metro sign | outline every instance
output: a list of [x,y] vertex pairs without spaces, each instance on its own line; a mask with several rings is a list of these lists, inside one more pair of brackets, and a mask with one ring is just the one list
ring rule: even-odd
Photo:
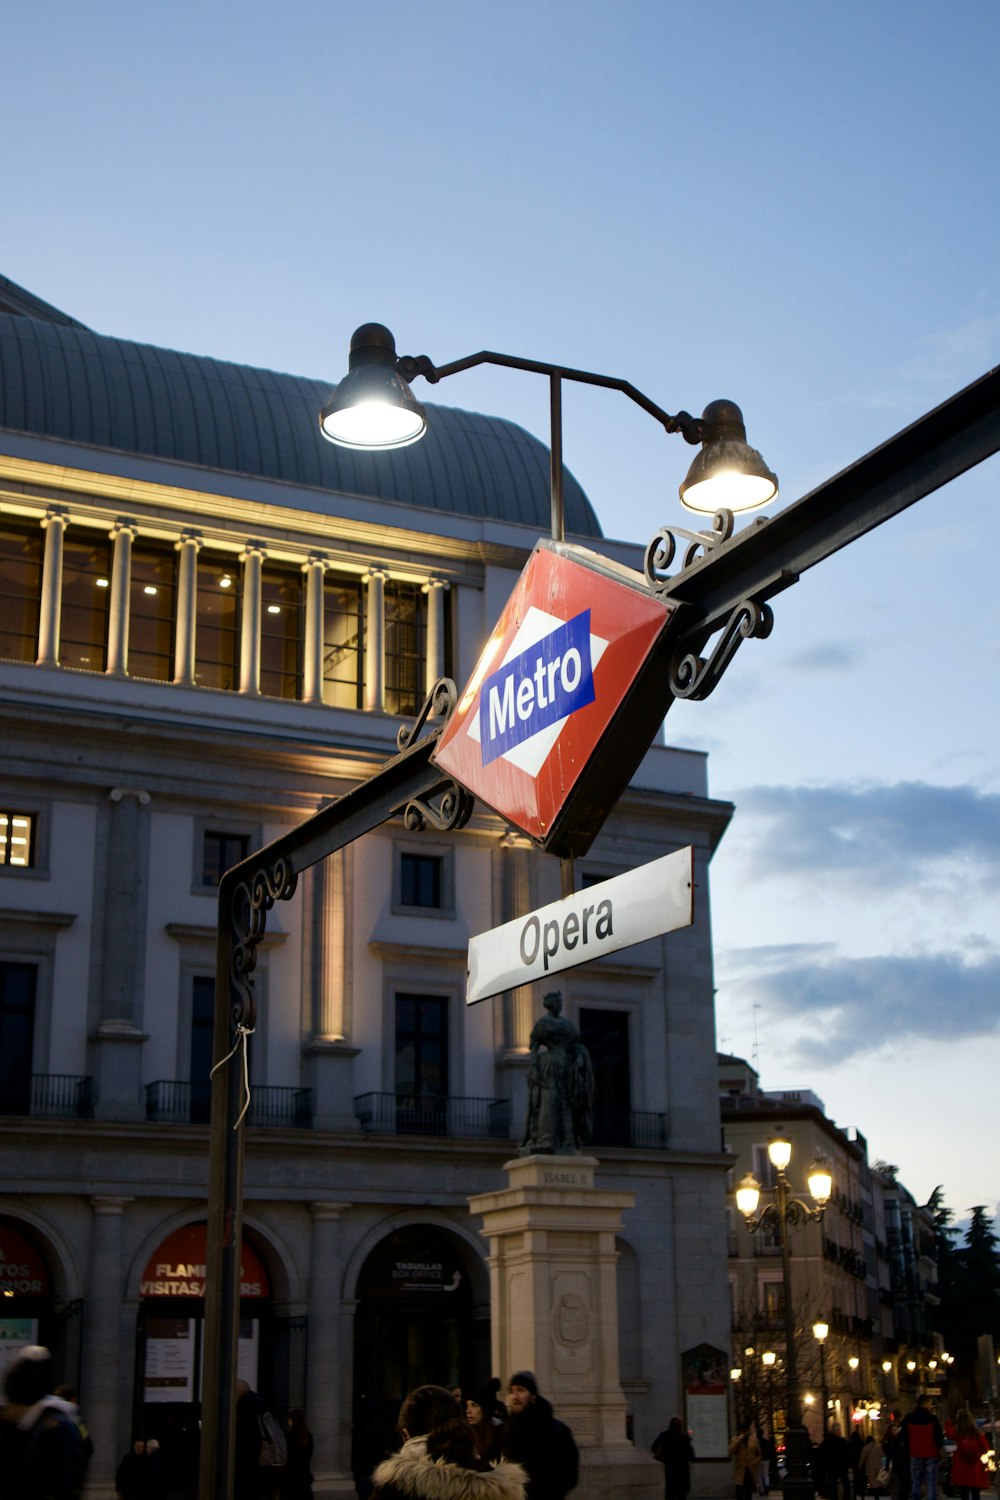
[[437,765],[548,852],[564,855],[584,854],[646,752],[667,709],[666,660],[672,607],[651,595],[641,574],[572,544],[542,540],[536,546],[432,757]]

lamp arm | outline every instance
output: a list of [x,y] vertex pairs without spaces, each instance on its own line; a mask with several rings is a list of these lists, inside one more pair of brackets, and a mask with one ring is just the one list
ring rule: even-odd
[[400,356],[397,360],[397,370],[408,382],[419,375],[433,384],[453,374],[484,364],[491,364],[546,375],[552,379],[573,381],[618,390],[660,422],[668,433],[680,433],[689,444],[696,445],[704,439],[703,421],[682,410],[675,415],[669,414],[629,382],[623,379],[502,354],[492,351],[481,351],[437,368],[427,356]]
[[755,1233],[771,1219],[777,1224],[781,1222],[777,1207],[773,1200],[764,1206],[757,1215],[744,1215],[746,1225],[751,1233]]
[[825,1207],[810,1207],[804,1200],[794,1197],[789,1197],[786,1208],[786,1218],[788,1223],[798,1226],[814,1220],[818,1222],[822,1219]]

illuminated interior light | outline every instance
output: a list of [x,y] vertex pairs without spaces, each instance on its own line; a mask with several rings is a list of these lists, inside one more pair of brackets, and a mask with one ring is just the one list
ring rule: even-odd
[[155,596],[158,591],[156,587],[151,585],[146,585],[143,591],[145,595],[151,596]]
[[267,607],[267,613],[274,615],[280,614],[282,608],[278,605],[272,604]]
[[105,577],[99,577],[96,581],[96,586],[99,588],[109,588],[109,579]]

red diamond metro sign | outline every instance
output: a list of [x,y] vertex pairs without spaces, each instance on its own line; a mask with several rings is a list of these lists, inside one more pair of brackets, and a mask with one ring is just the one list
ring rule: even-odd
[[651,594],[641,574],[572,544],[543,540],[537,544],[432,757],[437,765],[548,852],[565,856],[584,855],[645,753],[669,705],[666,677],[670,620],[675,610]]

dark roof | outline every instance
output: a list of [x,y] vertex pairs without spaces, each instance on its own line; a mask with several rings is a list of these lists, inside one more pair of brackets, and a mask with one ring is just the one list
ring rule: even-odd
[[[98,335],[53,310],[0,311],[0,428],[325,490],[372,497],[435,510],[526,524],[547,535],[550,527],[549,449],[511,421],[426,403],[429,429],[420,443],[376,455],[340,448],[321,437],[317,414],[330,395],[331,382],[293,376]],[[575,478],[565,471],[566,532],[595,538],[603,535],[595,513]]]
[[21,315],[72,327],[83,328],[85,325],[0,274],[0,312]]

